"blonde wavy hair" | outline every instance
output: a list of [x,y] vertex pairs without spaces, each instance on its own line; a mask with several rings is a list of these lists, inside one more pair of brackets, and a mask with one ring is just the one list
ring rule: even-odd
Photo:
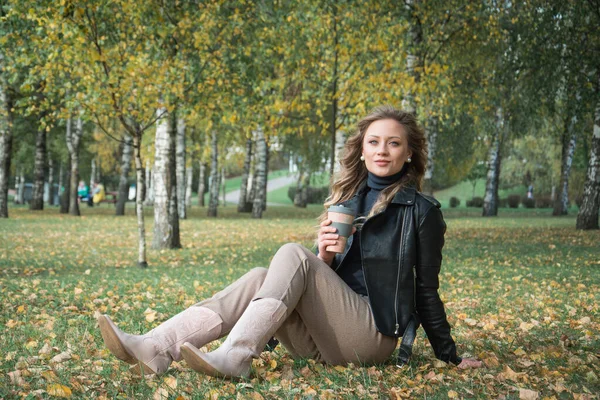
[[324,211],[319,218],[319,223],[327,219],[327,207],[349,200],[355,194],[362,183],[368,176],[368,172],[364,162],[360,160],[362,152],[364,136],[371,123],[379,120],[390,119],[395,120],[403,126],[407,136],[409,148],[412,152],[411,161],[403,167],[405,172],[399,180],[381,191],[379,196],[366,218],[382,211],[386,208],[393,198],[403,187],[412,186],[420,191],[422,187],[422,182],[426,167],[427,159],[427,144],[424,132],[417,122],[416,117],[411,113],[397,109],[389,105],[375,107],[368,115],[358,122],[357,132],[346,141],[340,161],[341,169],[337,177],[331,186],[330,195],[324,203]]

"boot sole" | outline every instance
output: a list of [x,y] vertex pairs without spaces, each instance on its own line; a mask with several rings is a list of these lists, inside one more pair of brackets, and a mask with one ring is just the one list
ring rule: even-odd
[[136,364],[131,366],[129,369],[130,372],[136,376],[153,375],[153,374],[160,375],[146,364],[138,360]]
[[222,378],[236,378],[222,374],[208,363],[201,357],[197,355],[195,351],[191,348],[187,346],[187,343],[184,343],[180,348],[181,355],[192,369],[203,374],[215,377]]
[[134,364],[139,363],[137,359],[128,353],[115,330],[118,329],[107,316],[103,315],[97,318],[103,339],[107,347],[114,356],[123,361],[129,364]]

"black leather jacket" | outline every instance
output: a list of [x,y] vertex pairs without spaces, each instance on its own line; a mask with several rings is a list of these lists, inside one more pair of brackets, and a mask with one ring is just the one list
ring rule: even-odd
[[[455,343],[451,335],[443,304],[437,292],[439,285],[438,275],[440,270],[446,225],[443,219],[439,202],[418,192],[414,188],[408,187],[397,193],[386,209],[365,221],[360,233],[360,249],[362,257],[362,266],[370,303],[378,330],[384,335],[398,337],[403,335],[410,320],[416,312],[432,346],[436,357],[444,361],[459,364],[461,359],[457,357]],[[356,209],[365,191],[364,184],[353,198],[339,204]],[[333,269],[341,268],[352,242],[350,237],[343,254],[337,254],[332,264]]]

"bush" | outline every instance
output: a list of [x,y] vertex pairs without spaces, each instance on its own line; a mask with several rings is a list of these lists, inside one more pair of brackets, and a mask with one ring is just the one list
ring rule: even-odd
[[510,194],[507,198],[508,206],[511,208],[518,208],[520,201],[520,196],[515,194],[511,195]]
[[551,208],[553,207],[553,203],[550,197],[548,196],[540,196],[542,197],[537,197],[535,200],[535,207],[538,208]]
[[466,203],[467,207],[481,208],[484,204],[484,199],[481,197],[473,197],[472,199],[467,201]]
[[508,198],[498,199],[498,207],[501,208],[507,208],[508,206]]
[[[323,204],[329,194],[329,186],[315,187],[310,187],[309,185],[307,192],[307,200],[308,204]],[[288,190],[288,196],[293,203],[297,190],[297,186],[290,186]]]
[[522,203],[524,207],[529,208],[534,208],[535,204],[535,200],[530,198],[528,198],[525,196],[523,196],[521,200],[521,204]]
[[456,197],[451,197],[450,199],[450,203],[449,203],[451,208],[455,208],[460,205],[460,199],[459,199]]

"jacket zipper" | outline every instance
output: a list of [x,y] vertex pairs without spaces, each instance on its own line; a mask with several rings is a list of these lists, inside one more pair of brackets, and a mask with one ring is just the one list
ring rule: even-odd
[[404,236],[406,229],[406,221],[408,220],[406,210],[404,210],[401,235],[400,240],[400,249],[399,266],[397,280],[395,295],[394,303],[395,313],[395,335],[399,334],[398,309],[398,294],[400,278],[402,271],[402,267],[404,251]]
[[413,297],[414,307],[415,311],[417,309],[416,296],[416,265],[413,265]]

